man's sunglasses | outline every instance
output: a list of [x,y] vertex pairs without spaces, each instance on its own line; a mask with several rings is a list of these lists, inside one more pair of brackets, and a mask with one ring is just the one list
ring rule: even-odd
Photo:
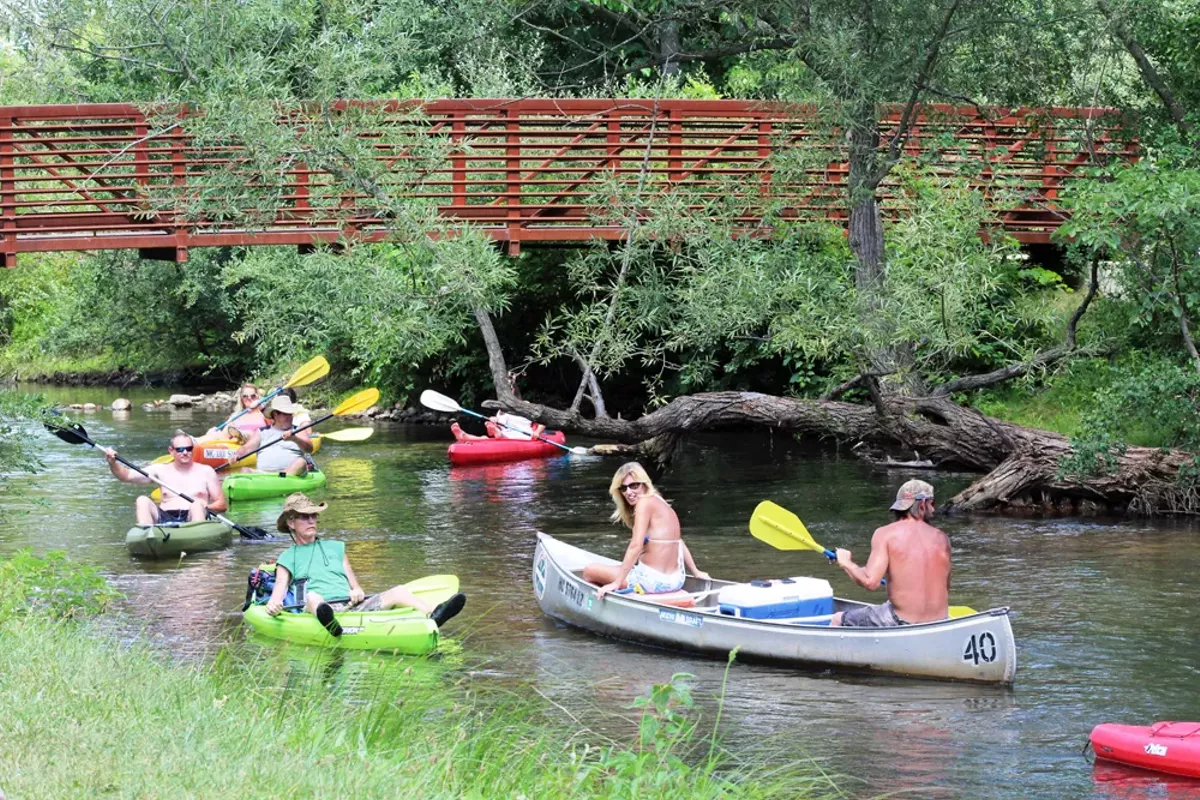
[[195,446],[189,445],[188,446],[176,447],[171,448],[176,452],[181,452],[179,453],[188,452],[192,452]]
[[639,481],[640,482],[631,482],[620,486],[622,492],[627,492],[633,490],[638,490],[644,487],[644,483]]

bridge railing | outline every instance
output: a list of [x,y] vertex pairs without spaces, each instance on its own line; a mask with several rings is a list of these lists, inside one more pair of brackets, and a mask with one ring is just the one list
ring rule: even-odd
[[[750,228],[764,217],[845,219],[847,166],[843,139],[802,107],[736,101],[572,100],[525,99],[521,100],[441,100],[418,106],[395,104],[386,122],[442,143],[442,156],[409,183],[387,187],[410,201],[430,202],[449,223],[471,223],[516,252],[522,245],[622,238],[627,230],[603,202],[615,182],[627,192],[638,186],[648,207],[655,196],[674,193],[696,211],[735,195],[745,198],[738,217]],[[195,214],[187,205],[216,170],[240,174],[243,165],[239,144],[197,146],[184,116],[169,125],[129,104],[0,107],[0,253],[9,267],[21,252],[136,248],[151,256],[185,261],[188,247],[248,244],[308,245],[351,235],[374,240],[390,236],[391,226],[376,199],[300,159],[281,168],[272,210],[252,219],[236,214]],[[984,192],[997,225],[1025,243],[1045,243],[1063,220],[1059,192],[1086,166],[1110,158],[1133,158],[1136,146],[1120,135],[1119,119],[1112,110],[1087,108],[985,109],[932,105],[923,107],[903,152],[945,173],[961,175]],[[398,170],[416,156],[381,141],[374,156],[386,170]],[[905,200],[887,183],[880,189],[888,214],[904,213]],[[881,119],[883,146],[894,133],[898,115],[889,111]]]

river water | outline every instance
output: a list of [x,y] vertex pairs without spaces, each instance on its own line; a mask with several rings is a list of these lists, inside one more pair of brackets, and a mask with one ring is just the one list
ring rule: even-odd
[[[734,751],[814,763],[843,777],[838,784],[851,797],[903,790],[911,797],[1009,798],[1013,797],[1200,798],[1200,784],[1090,766],[1079,754],[1092,726],[1105,720],[1144,724],[1163,719],[1200,719],[1194,580],[1200,572],[1200,540],[1193,525],[1181,522],[943,518],[939,522],[953,541],[953,604],[1012,607],[1019,665],[1014,688],[818,673],[736,663],[728,674],[721,727],[725,743]],[[471,468],[450,467],[446,458],[447,430],[393,424],[362,443],[329,443],[318,458],[330,481],[317,495],[331,505],[320,521],[325,536],[343,539],[364,587],[378,589],[431,573],[456,572],[470,598],[465,613],[449,626],[470,680],[494,682],[545,698],[558,713],[580,717],[599,707],[620,708],[676,672],[694,673],[696,694],[711,709],[725,673],[723,662],[619,644],[545,619],[530,589],[531,562],[537,530],[619,559],[628,536],[609,522],[608,482],[619,460],[571,457]],[[280,552],[282,545],[237,542],[228,549],[164,563],[133,561],[122,544],[139,488],[112,479],[99,453],[42,435],[46,471],[1,501],[0,556],[29,545],[39,552],[58,548],[101,569],[128,597],[123,625],[180,654],[205,657],[223,646],[274,648],[246,635],[237,618],[249,569]],[[762,432],[697,436],[659,486],[679,513],[689,545],[700,567],[729,580],[809,574],[828,578],[842,597],[873,599],[815,553],[776,551],[749,536],[746,522],[758,501],[769,498],[798,513],[819,542],[851,548],[861,562],[905,472],[872,469],[834,448]],[[127,390],[136,408],[123,418],[107,410],[79,416],[93,438],[140,462],[161,454],[172,429],[202,431],[218,416],[200,411],[144,412],[136,404],[169,391]],[[278,500],[233,505],[236,521],[270,528],[283,503]],[[48,389],[51,400],[106,403],[119,396],[115,389]],[[966,474],[922,474],[947,498],[971,479]]]

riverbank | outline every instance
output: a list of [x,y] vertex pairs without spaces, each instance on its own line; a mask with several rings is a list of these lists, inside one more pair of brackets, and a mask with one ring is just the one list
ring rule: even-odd
[[[8,757],[0,761],[0,796],[43,798],[117,796],[257,797],[261,796],[474,798],[505,797],[786,798],[817,798],[811,778],[733,762],[711,736],[716,723],[696,717],[689,689],[678,676],[632,705],[630,743],[613,741],[583,725],[554,720],[529,700],[515,699],[505,688],[461,670],[461,657],[406,658],[356,654],[349,664],[338,654],[307,648],[271,648],[252,658],[225,649],[210,659],[172,659],[141,637],[118,639],[111,630],[122,614],[121,597],[94,568],[66,559],[61,550],[40,557],[25,549],[0,563],[0,735]],[[356,665],[370,672],[370,680],[353,679]],[[595,720],[613,716],[597,708]]]
[[325,680],[324,673],[280,675],[277,663],[219,658],[207,665],[173,662],[140,643],[121,643],[92,628],[30,619],[6,625],[0,636],[0,733],[8,755],[0,765],[0,789],[15,799],[120,796],[254,797],[259,796],[477,798],[505,797],[686,798],[815,798],[833,793],[830,782],[734,762],[709,745],[710,719],[696,726],[676,691],[664,686],[655,691],[670,702],[646,705],[641,737],[631,745],[601,744],[603,737],[585,728],[566,729],[529,704],[473,685],[473,680],[434,663],[381,656],[367,689]]

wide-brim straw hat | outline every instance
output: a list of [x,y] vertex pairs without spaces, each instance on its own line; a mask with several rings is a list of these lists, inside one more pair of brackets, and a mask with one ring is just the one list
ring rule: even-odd
[[277,520],[277,529],[281,532],[291,532],[286,522],[295,516],[302,514],[319,514],[328,508],[327,503],[314,504],[304,493],[297,492],[292,494],[286,499],[284,508]]
[[265,417],[273,417],[274,413],[278,412],[295,415],[301,408],[292,402],[291,399],[284,395],[280,395],[272,399],[269,407],[263,412]]

